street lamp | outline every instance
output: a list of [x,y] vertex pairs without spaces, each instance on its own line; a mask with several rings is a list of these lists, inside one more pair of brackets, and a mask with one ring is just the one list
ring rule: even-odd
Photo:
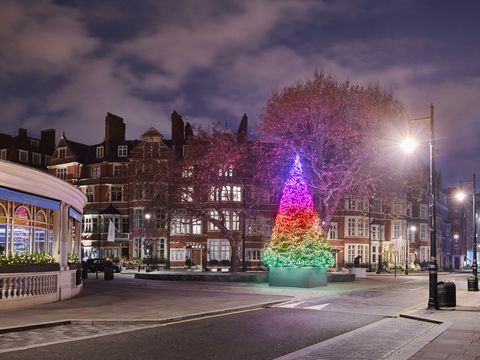
[[[429,176],[430,198],[431,215],[430,218],[430,261],[428,266],[429,274],[429,293],[428,308],[433,309],[438,309],[437,285],[438,275],[438,269],[436,257],[436,192],[435,155],[434,111],[434,107],[431,103],[430,110],[430,116],[421,118],[409,119],[409,121],[422,121],[429,120],[430,126],[429,153],[430,167]],[[407,138],[402,142],[400,146],[404,152],[411,153],[415,150],[417,143],[413,138]]]
[[[473,279],[468,281],[468,291],[478,291],[478,275],[477,268],[478,270],[477,259],[477,228],[476,205],[476,175],[474,172],[473,177],[472,205],[472,219],[474,228],[472,248],[473,248],[473,258],[472,271]],[[454,196],[460,201],[464,201],[466,197],[466,193],[461,190]],[[465,182],[461,182],[461,186],[462,184]]]

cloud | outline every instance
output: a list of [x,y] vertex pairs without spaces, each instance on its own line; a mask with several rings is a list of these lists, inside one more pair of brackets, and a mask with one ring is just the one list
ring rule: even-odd
[[61,6],[45,1],[32,1],[20,2],[7,0],[0,3],[0,55],[0,74],[19,74],[28,72],[46,75],[65,71],[73,64],[77,62],[84,56],[96,49],[99,42],[88,34],[81,21],[79,12],[74,9]]

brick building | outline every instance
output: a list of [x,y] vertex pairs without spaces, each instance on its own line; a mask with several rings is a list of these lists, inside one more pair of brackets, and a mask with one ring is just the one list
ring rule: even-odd
[[55,148],[55,129],[42,130],[40,138],[28,136],[27,129],[19,128],[17,133],[12,135],[0,133],[0,160],[6,160],[35,168],[41,170],[46,170],[51,156]]

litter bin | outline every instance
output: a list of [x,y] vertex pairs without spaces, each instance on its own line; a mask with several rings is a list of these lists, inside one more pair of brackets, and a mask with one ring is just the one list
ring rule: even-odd
[[478,278],[477,278],[472,275],[468,277],[468,291],[478,291]]
[[82,284],[82,269],[77,269],[76,272],[76,284],[77,286]]
[[114,275],[113,264],[104,263],[104,280],[112,280],[114,279]]
[[455,307],[456,305],[456,287],[454,283],[452,282],[446,281],[448,282],[438,282],[437,285],[438,307]]

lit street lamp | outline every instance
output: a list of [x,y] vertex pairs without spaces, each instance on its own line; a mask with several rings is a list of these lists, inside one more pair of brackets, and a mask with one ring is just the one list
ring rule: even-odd
[[[430,152],[429,156],[430,164],[429,178],[430,196],[430,205],[431,209],[430,216],[430,261],[428,266],[429,274],[429,293],[428,308],[433,309],[438,309],[437,285],[438,273],[438,269],[436,257],[436,192],[435,157],[435,145],[434,122],[434,107],[431,103],[430,110],[430,116],[421,118],[411,119],[409,121],[429,120],[430,124],[430,131],[429,148]],[[413,138],[407,138],[402,142],[400,146],[404,152],[411,153],[415,150],[417,143]]]
[[[473,257],[472,272],[473,278],[468,280],[468,291],[478,291],[478,270],[477,259],[477,227],[476,204],[476,174],[473,174],[472,206],[472,219],[474,228],[473,235],[473,241],[472,245],[473,253]],[[466,193],[461,190],[454,196],[460,201],[464,201],[466,197]],[[461,184],[465,182],[461,182]]]

